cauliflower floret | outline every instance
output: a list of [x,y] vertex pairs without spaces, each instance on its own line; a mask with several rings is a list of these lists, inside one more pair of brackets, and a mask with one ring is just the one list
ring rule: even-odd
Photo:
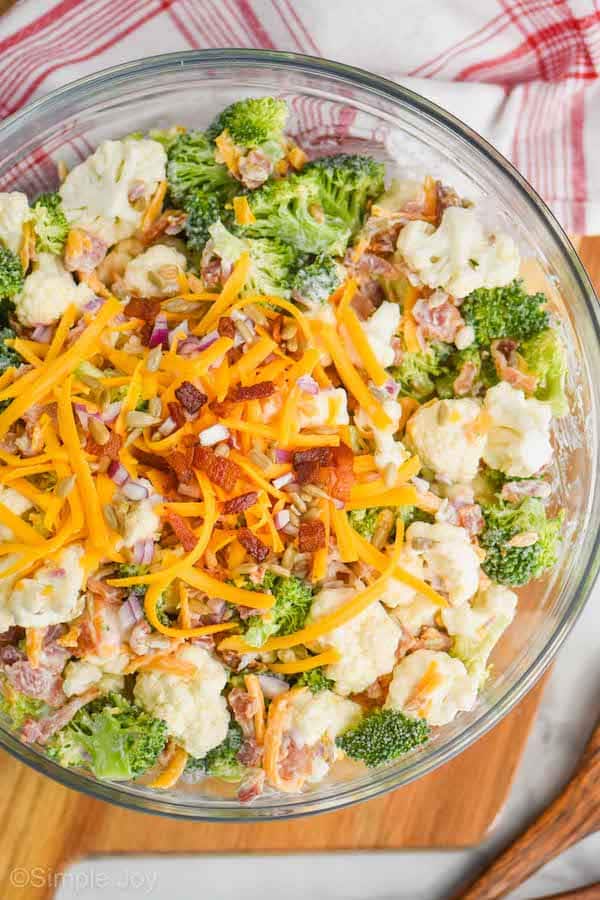
[[406,541],[409,549],[421,556],[424,564],[423,578],[432,585],[434,589],[444,592],[452,606],[459,606],[468,601],[476,592],[478,587],[480,563],[479,558],[470,541],[468,532],[463,528],[446,523],[437,522],[432,524],[415,521],[406,531]]
[[90,655],[84,659],[71,661],[66,665],[63,675],[63,689],[66,696],[82,694],[92,686],[97,685],[103,693],[123,690],[124,682],[123,674],[129,660],[128,654],[121,653],[107,659]]
[[69,173],[59,190],[65,214],[70,224],[87,230],[110,246],[125,238],[130,237],[140,226],[144,210],[160,181],[165,180],[166,162],[166,152],[160,143],[146,139],[138,140],[128,139],[119,141],[103,141],[93,154]]
[[[362,691],[375,681],[378,677],[391,671],[395,660],[395,651],[401,635],[400,626],[387,614],[380,602],[375,602],[349,622],[335,629],[314,642],[319,651],[332,647],[340,652],[340,661],[326,667],[326,673],[335,683],[337,693],[345,695]],[[310,620],[315,621],[332,612],[354,595],[354,589],[325,589],[319,593],[312,604]]]
[[177,281],[173,273],[176,268],[185,271],[187,264],[185,256],[172,247],[161,244],[156,244],[129,262],[126,268],[122,285],[125,292],[143,297],[158,297],[167,296],[177,289]]
[[194,664],[198,673],[190,679],[175,675],[151,671],[139,673],[134,688],[135,699],[146,710],[167,723],[169,732],[191,756],[203,758],[207,752],[220,744],[226,737],[230,718],[225,697],[220,694],[227,681],[225,668],[203,648],[196,646],[185,646],[179,653],[179,659]]
[[441,288],[458,299],[464,297],[474,290],[481,287],[492,288],[508,284],[518,276],[520,261],[519,252],[513,240],[505,234],[486,234],[473,209],[450,207],[444,211],[441,223],[437,229],[424,221],[413,221],[406,224],[400,233],[397,246],[409,266],[416,272],[422,283],[432,288]]
[[[392,340],[399,328],[401,313],[399,304],[390,302],[384,301],[370,317],[369,319],[361,323],[362,329],[371,348],[377,359],[384,368],[391,366],[394,361],[395,354],[392,344]],[[363,366],[363,362],[349,339],[348,346],[351,358],[355,365]]]
[[21,249],[23,230],[23,225],[32,218],[26,194],[19,192],[11,192],[9,193],[0,193],[0,243],[17,255]]
[[302,393],[297,406],[298,428],[314,427],[328,425],[344,425],[349,423],[349,417],[347,407],[347,394],[343,388],[321,389],[317,394],[313,395]]
[[421,594],[417,594],[412,602],[407,605],[398,605],[390,611],[393,616],[409,634],[416,637],[424,626],[433,626],[436,622],[436,615],[439,611],[440,607],[425,596]]
[[0,558],[0,633],[4,632],[15,625],[14,617],[11,609],[8,604],[10,596],[16,577],[15,575],[6,577],[2,577],[2,572],[11,568],[19,559],[19,554],[10,554]]
[[487,437],[487,443],[482,456],[488,466],[502,471],[511,477],[529,477],[551,462],[553,450],[550,441],[550,428],[552,413],[550,405],[534,399],[526,399],[523,391],[514,388],[506,382],[502,382],[487,391],[484,403],[491,420],[491,425]]
[[23,290],[14,297],[17,317],[22,324],[31,327],[38,325],[47,325],[57,321],[71,304],[81,310],[94,296],[93,291],[84,283],[77,284],[71,273],[65,269],[60,258],[52,254],[40,253],[33,271],[25,280]]
[[385,707],[402,711],[409,715],[424,718],[431,726],[441,726],[451,721],[459,711],[466,711],[472,709],[476,701],[477,687],[469,676],[462,662],[443,652],[422,649],[408,655],[395,667],[386,702]]
[[84,573],[80,560],[83,554],[83,548],[79,545],[70,545],[54,562],[48,562],[35,572],[35,577],[19,579],[5,600],[5,612],[12,620],[10,624],[25,627],[42,627],[70,621],[82,612],[84,600],[81,590],[83,585]]
[[[407,606],[413,602],[418,593],[416,589],[392,577],[387,580],[383,593],[378,598],[387,608],[394,608],[398,606]],[[398,562],[398,566],[420,579],[424,580],[424,562],[421,556],[405,544],[401,550]]]
[[385,413],[391,421],[390,425],[384,428],[377,428],[365,411],[361,407],[356,416],[356,421],[359,427],[366,431],[370,431],[375,445],[375,452],[374,456],[375,464],[380,472],[385,473],[389,465],[397,469],[411,456],[401,440],[396,440],[394,436],[398,429],[402,411],[401,404],[392,399],[386,399],[380,403]]
[[131,505],[125,517],[123,536],[123,546],[132,548],[138,541],[155,540],[155,534],[159,530],[160,520],[155,510],[153,503],[149,498]]
[[294,694],[290,707],[291,716],[288,728],[295,743],[299,746],[313,746],[322,739],[332,743],[338,735],[352,725],[355,719],[361,715],[361,706],[328,690],[314,694],[307,688]]
[[[20,517],[34,505],[27,498],[12,488],[1,485],[0,488],[0,504],[8,508],[11,512]],[[0,525],[0,541],[12,541],[14,537],[12,530],[7,525]]]
[[491,583],[485,590],[478,593],[471,603],[457,608],[446,608],[441,611],[441,615],[444,626],[450,635],[458,635],[475,640],[481,637],[494,618],[501,617],[506,620],[506,628],[512,621],[516,611],[518,597],[514,592],[504,586]]
[[408,438],[424,467],[431,469],[445,480],[456,482],[469,482],[475,478],[486,443],[486,435],[480,433],[475,424],[481,412],[481,408],[478,402],[472,399],[457,399],[453,400],[439,400],[420,407],[408,422],[406,431]]

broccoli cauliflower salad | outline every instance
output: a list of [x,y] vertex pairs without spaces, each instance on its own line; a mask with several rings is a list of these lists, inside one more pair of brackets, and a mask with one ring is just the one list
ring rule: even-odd
[[30,201],[22,192],[0,193],[0,714],[22,739],[60,763],[115,782],[137,779],[157,790],[214,779],[232,784],[243,804],[270,792],[301,792],[321,782],[344,757],[367,766],[380,766],[412,752],[457,716],[473,708],[491,670],[490,655],[517,612],[517,589],[542,576],[556,563],[563,517],[551,499],[552,421],[567,412],[565,350],[545,296],[524,289],[517,246],[509,235],[486,231],[472,205],[434,179],[385,183],[384,164],[365,156],[340,154],[311,160],[285,131],[287,107],[279,98],[236,101],[204,131],[176,127],[105,142],[65,176],[58,191]]

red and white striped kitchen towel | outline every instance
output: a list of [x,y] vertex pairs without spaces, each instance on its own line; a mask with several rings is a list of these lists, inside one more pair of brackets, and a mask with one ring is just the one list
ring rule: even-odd
[[597,0],[424,0],[414,3],[398,0],[223,0],[22,0],[0,19],[0,118],[10,114],[29,100],[75,78],[118,63],[158,53],[207,47],[238,47],[289,50],[351,63],[394,79],[435,100],[483,134],[514,163],[551,206],[564,226],[572,232],[600,232],[600,167],[597,155],[600,135],[600,8]]

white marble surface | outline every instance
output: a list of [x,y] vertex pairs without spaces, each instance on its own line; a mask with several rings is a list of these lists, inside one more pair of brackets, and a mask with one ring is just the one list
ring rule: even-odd
[[[443,900],[455,886],[519,832],[532,814],[544,807],[568,777],[600,711],[600,588],[598,584],[582,617],[560,653],[508,803],[491,838],[483,845],[473,850],[271,856],[188,857],[128,857],[85,860],[66,873],[55,900],[131,900],[148,896],[155,900],[249,900],[279,897],[289,900],[326,898],[337,900]],[[512,895],[510,900],[528,900],[600,880],[600,833],[595,834],[558,858]]]

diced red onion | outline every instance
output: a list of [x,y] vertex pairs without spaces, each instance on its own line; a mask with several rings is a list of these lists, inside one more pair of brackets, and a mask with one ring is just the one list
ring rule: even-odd
[[168,436],[174,431],[176,427],[176,423],[172,417],[168,416],[158,428],[157,431],[164,437]]
[[84,306],[84,310],[90,312],[94,312],[98,310],[104,303],[103,299],[95,295],[92,299],[87,302]]
[[89,422],[89,414],[87,409],[84,405],[76,402],[73,406],[76,415],[83,429],[87,430]]
[[142,564],[148,565],[152,562],[154,555],[154,543],[152,539],[147,539],[145,542]]
[[143,560],[145,548],[145,540],[140,540],[135,543],[133,547],[133,552],[132,554],[134,563],[137,565],[141,565]]
[[130,594],[129,598],[123,602],[118,611],[119,624],[124,631],[136,623],[137,619],[132,606],[131,598],[137,599],[134,594]]
[[104,423],[109,423],[114,421],[118,416],[122,406],[122,401],[115,401],[115,402],[108,404],[101,415],[101,418]]
[[332,500],[333,504],[336,509],[344,509],[345,505],[343,501],[339,499],[334,497]]
[[273,520],[277,530],[281,530],[289,523],[290,519],[290,513],[288,509],[283,509],[274,514]]
[[275,478],[272,482],[273,486],[278,490],[291,483],[294,479],[294,473],[290,472]]
[[119,486],[125,485],[129,478],[128,472],[122,464],[115,460],[110,462],[107,472],[109,476],[113,481],[113,482]]
[[200,352],[202,348],[201,345],[202,341],[196,336],[191,336],[178,343],[177,350],[177,354],[186,357],[190,357]]
[[216,424],[205,429],[199,433],[199,443],[203,446],[212,446],[228,439],[230,434],[229,430],[224,425]]
[[319,386],[315,379],[308,375],[299,377],[296,383],[300,390],[303,392],[313,396],[317,395],[319,391]]
[[272,675],[262,674],[257,676],[265,698],[269,699],[273,699],[277,696],[288,691],[290,686],[287,682]]
[[149,341],[149,347],[153,348],[157,346],[164,346],[168,344],[169,332],[166,316],[162,313],[156,316]]
[[32,332],[32,339],[37,342],[44,343],[50,343],[53,331],[52,326],[44,325],[36,325]]
[[140,501],[148,498],[150,492],[146,486],[139,481],[133,480],[128,480],[122,487],[122,492],[127,499],[134,501]]
[[207,349],[218,340],[219,336],[218,331],[214,330],[199,340],[198,347],[199,350],[203,350]]
[[275,461],[278,463],[286,463],[291,461],[292,455],[291,451],[282,449],[275,449]]
[[384,383],[383,388],[386,394],[394,400],[397,396],[400,389],[400,385],[392,379],[389,379]]

